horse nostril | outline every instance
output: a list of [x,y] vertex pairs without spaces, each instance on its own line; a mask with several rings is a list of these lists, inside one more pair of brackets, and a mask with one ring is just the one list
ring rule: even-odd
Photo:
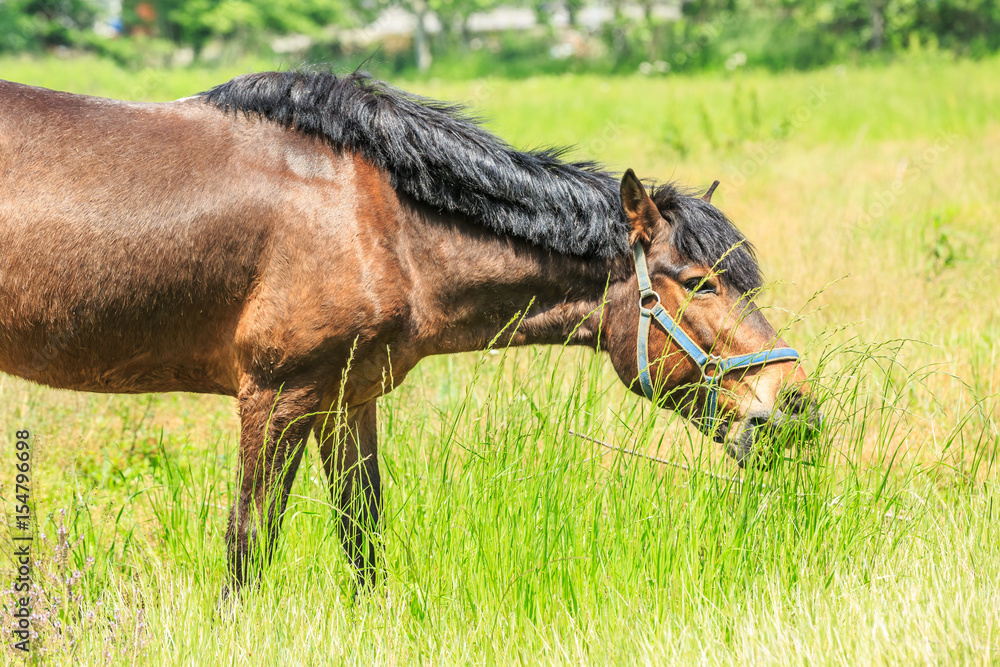
[[754,458],[756,441],[761,432],[761,428],[767,424],[768,420],[766,416],[751,416],[741,424],[738,436],[728,445],[728,452],[736,461],[739,468],[744,468]]
[[790,388],[784,390],[780,395],[778,403],[781,410],[792,415],[799,415],[806,410],[806,405],[811,401],[797,388]]
[[783,391],[779,397],[778,406],[789,417],[791,422],[796,422],[807,427],[810,432],[816,433],[822,424],[822,416],[817,401],[797,388],[790,388]]

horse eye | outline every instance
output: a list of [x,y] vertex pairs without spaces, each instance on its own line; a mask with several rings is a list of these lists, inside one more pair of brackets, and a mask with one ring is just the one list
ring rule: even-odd
[[689,279],[683,282],[683,287],[688,291],[700,294],[706,294],[715,293],[716,290],[713,284],[703,276]]

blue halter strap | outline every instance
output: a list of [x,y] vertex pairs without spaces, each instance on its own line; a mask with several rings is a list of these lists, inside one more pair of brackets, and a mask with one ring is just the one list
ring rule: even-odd
[[[640,313],[638,332],[637,351],[640,386],[645,397],[655,402],[655,393],[649,370],[650,366],[648,344],[651,323],[654,318],[670,337],[699,367],[707,392],[707,398],[704,416],[699,425],[700,431],[712,437],[718,429],[717,418],[717,403],[721,379],[729,372],[775,362],[793,361],[799,359],[799,354],[792,348],[778,348],[725,358],[712,354],[708,354],[687,334],[663,307],[659,296],[652,287],[649,276],[645,252],[640,242],[633,244],[633,252],[640,293],[639,301]],[[644,304],[650,297],[656,302],[648,309]]]

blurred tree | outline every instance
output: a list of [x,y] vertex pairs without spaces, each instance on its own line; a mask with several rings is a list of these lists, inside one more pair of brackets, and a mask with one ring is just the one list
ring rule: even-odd
[[[1000,51],[1000,0],[282,0],[124,0],[123,17],[129,34],[157,37],[201,51],[210,40],[221,40],[246,49],[273,35],[296,33],[320,38],[326,26],[367,24],[387,8],[400,7],[417,17],[413,61],[419,70],[430,68],[434,50],[465,53],[470,40],[469,16],[501,6],[526,5],[533,8],[541,21],[550,25],[554,7],[564,8],[574,26],[582,9],[600,1],[611,8],[613,19],[600,29],[608,47],[608,56],[584,65],[612,71],[633,71],[640,61],[665,61],[656,72],[729,66],[737,53],[743,63],[771,68],[812,67],[839,61],[865,51],[893,52],[921,46],[977,56]],[[21,51],[61,46],[89,48],[125,60],[149,52],[154,42],[168,55],[171,47],[168,41],[116,40],[95,35],[92,29],[99,16],[99,0],[0,0],[0,50]],[[516,53],[548,62],[554,30],[546,34],[524,33],[516,37],[524,47]],[[680,2],[681,16],[677,21],[654,18],[654,8],[662,2]],[[427,30],[432,12],[440,19],[443,35],[433,40]],[[635,17],[623,11],[626,4],[639,6],[642,15]]]
[[[474,13],[491,11],[502,4],[501,0],[428,0],[429,6],[439,18],[442,25],[443,32],[450,43],[449,46],[457,44],[464,52],[471,38],[468,28],[469,17]],[[516,2],[507,2],[508,7]]]
[[1000,49],[1000,3],[996,0],[894,0],[887,11],[890,23],[899,25],[926,40],[932,36],[940,45],[960,53],[970,53],[974,55],[983,55]]
[[57,46],[70,46],[82,40],[83,32],[91,29],[98,15],[98,7],[89,0],[0,0],[0,50],[18,51]]
[[318,35],[325,25],[343,21],[350,13],[352,0],[284,0],[280,2],[260,0],[126,0],[124,11],[127,24],[141,31],[152,31],[179,44],[189,45],[199,52],[210,39],[229,39],[249,44],[267,35],[297,33],[312,36]]
[[583,0],[563,0],[563,5],[567,15],[567,22],[570,27],[575,27],[578,23],[578,18],[579,12],[588,4]]
[[415,62],[419,71],[426,71],[433,62],[433,43],[428,31],[431,14],[436,15],[441,26],[443,46],[449,47],[457,45],[463,52],[467,50],[470,35],[468,31],[468,19],[473,13],[491,10],[504,4],[509,5],[517,3],[498,0],[383,0],[382,7],[400,6],[416,18],[413,40]]

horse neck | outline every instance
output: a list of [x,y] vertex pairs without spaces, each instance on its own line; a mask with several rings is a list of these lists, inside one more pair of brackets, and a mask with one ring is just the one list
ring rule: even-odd
[[598,346],[607,287],[621,271],[621,259],[586,259],[553,253],[513,238],[498,236],[461,219],[446,217],[413,207],[397,240],[401,246],[400,261],[414,288],[413,318],[431,354],[479,350],[486,348],[538,344],[564,344]]

